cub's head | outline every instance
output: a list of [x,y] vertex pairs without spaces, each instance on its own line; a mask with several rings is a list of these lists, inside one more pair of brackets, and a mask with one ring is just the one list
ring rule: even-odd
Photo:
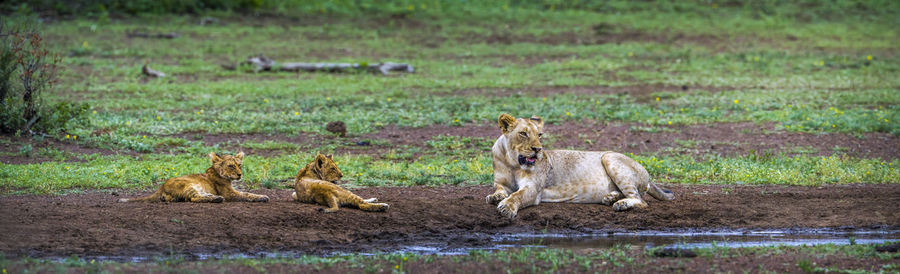
[[340,180],[343,175],[336,164],[333,160],[332,155],[324,155],[318,152],[315,159],[298,173],[298,178],[306,176],[311,176],[316,178],[316,179],[333,182]]
[[508,141],[509,146],[507,149],[512,152],[520,166],[533,166],[537,161],[541,159],[543,154],[540,153],[543,148],[541,141],[543,133],[543,121],[540,117],[534,116],[530,118],[521,118],[517,119],[508,114],[501,114],[498,119],[498,123],[501,131]]
[[243,151],[233,156],[229,155],[218,156],[215,152],[210,152],[209,156],[212,163],[212,167],[220,177],[233,181],[238,181],[242,179],[242,173],[241,166],[244,155]]

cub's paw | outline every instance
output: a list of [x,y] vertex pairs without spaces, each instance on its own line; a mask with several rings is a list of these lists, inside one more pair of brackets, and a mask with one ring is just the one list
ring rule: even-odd
[[368,198],[370,199],[365,199],[362,201],[369,203],[373,203],[377,201],[377,198]]
[[389,208],[390,207],[389,204],[383,203],[375,203],[373,204],[377,206],[376,209],[376,211],[387,211]]
[[225,201],[224,197],[220,196],[212,196],[209,201],[209,202],[214,203],[221,203]]
[[298,200],[297,195],[296,191],[295,193],[294,191],[291,195],[291,196],[293,199],[294,200]]
[[336,208],[319,208],[317,209],[319,212],[326,213],[333,213],[338,211],[340,209]]
[[508,194],[500,192],[499,193],[495,193],[487,196],[486,197],[485,199],[488,204],[496,205],[508,197]]
[[516,217],[518,209],[516,205],[512,203],[508,200],[503,200],[505,201],[500,202],[497,208],[500,214],[508,218],[513,219]]
[[254,202],[267,202],[269,201],[269,197],[264,195],[260,197],[258,197],[252,200]]
[[611,205],[624,197],[620,192],[616,191],[612,191],[601,199],[600,203],[606,205]]
[[613,204],[613,209],[616,211],[625,211],[634,208],[646,208],[647,204],[640,199],[632,198],[625,198],[627,199],[622,199],[618,201]]

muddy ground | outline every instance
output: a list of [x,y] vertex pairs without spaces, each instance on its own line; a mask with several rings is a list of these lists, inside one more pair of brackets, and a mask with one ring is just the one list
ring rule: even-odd
[[610,207],[593,204],[545,204],[521,210],[516,220],[504,219],[482,198],[491,192],[490,187],[482,186],[428,188],[424,187],[370,188],[353,190],[364,197],[376,197],[392,206],[386,213],[367,213],[347,208],[331,214],[316,211],[320,206],[296,203],[289,200],[290,190],[259,190],[273,199],[268,203],[233,203],[211,204],[171,203],[115,203],[118,198],[142,195],[150,193],[111,193],[95,192],[57,196],[22,195],[0,197],[0,253],[8,257],[105,256],[161,256],[173,254],[281,252],[297,252],[307,254],[324,254],[337,251],[346,252],[392,251],[404,246],[435,243],[455,247],[477,247],[489,244],[491,236],[509,233],[596,233],[641,230],[679,230],[829,228],[833,229],[876,228],[900,228],[900,185],[851,185],[812,187],[757,186],[696,186],[666,185],[678,196],[675,201],[662,202],[651,200],[649,209],[614,213]]

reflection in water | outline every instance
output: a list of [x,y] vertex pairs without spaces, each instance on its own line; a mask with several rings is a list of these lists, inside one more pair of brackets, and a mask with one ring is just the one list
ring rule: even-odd
[[[785,231],[769,230],[769,231],[661,232],[648,231],[629,233],[581,234],[511,234],[494,236],[489,245],[463,248],[449,248],[446,243],[419,244],[392,250],[382,250],[378,253],[408,253],[446,255],[465,255],[474,250],[486,250],[493,251],[525,247],[569,249],[578,250],[603,249],[621,245],[630,245],[648,248],[661,246],[666,247],[693,248],[714,247],[749,247],[787,245],[791,246],[804,245],[835,244],[839,245],[852,244],[876,244],[888,242],[900,241],[900,230],[871,230],[841,231],[819,230],[795,230]],[[180,259],[189,260],[267,258],[297,258],[308,254],[287,251],[287,252],[230,253],[224,254],[192,254],[178,255]],[[141,262],[160,259],[153,257],[107,256],[84,257],[80,260],[88,260],[130,262]],[[347,254],[338,252],[330,255],[337,256]],[[354,253],[362,255],[373,255],[376,253]],[[64,258],[55,258],[61,261],[68,260]]]

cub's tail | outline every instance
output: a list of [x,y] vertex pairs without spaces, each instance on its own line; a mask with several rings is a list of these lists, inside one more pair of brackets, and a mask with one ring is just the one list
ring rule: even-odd
[[658,200],[665,201],[673,200],[676,198],[675,197],[672,191],[663,189],[653,183],[650,183],[648,193],[653,197]]
[[148,196],[139,198],[122,198],[117,201],[121,203],[126,202],[155,202],[162,201],[163,199],[162,189],[158,189],[156,192]]

